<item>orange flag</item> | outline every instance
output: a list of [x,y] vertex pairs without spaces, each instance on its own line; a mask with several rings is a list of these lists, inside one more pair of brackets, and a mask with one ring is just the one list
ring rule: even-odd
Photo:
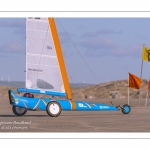
[[150,90],[150,80],[149,78],[148,86],[148,90]]
[[129,87],[136,88],[134,89],[139,89],[142,83],[142,80],[138,77],[130,73],[129,74]]

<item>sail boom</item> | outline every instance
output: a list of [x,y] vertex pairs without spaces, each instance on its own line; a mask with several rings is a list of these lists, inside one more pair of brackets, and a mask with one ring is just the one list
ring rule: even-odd
[[61,92],[46,90],[44,90],[40,89],[42,90],[38,89],[33,89],[23,88],[19,88],[16,90],[20,93],[25,92],[25,93],[29,93],[42,94],[50,95],[55,96],[59,96],[64,97],[67,95],[63,92]]

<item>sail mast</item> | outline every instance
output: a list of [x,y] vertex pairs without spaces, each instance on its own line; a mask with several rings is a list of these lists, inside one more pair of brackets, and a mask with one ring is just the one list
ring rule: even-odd
[[68,99],[72,99],[72,96],[69,83],[68,80],[67,74],[64,61],[63,58],[63,57],[60,44],[56,28],[54,20],[54,18],[48,18],[49,24],[51,31],[54,43],[55,49],[56,49],[56,53],[58,58],[58,62],[60,67],[60,72],[61,70],[62,77],[64,84],[64,88],[66,92],[67,97]]

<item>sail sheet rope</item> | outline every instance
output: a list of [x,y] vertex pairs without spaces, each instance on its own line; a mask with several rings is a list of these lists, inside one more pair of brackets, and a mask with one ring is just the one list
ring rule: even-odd
[[97,78],[96,77],[87,63],[79,51],[76,46],[73,42],[68,34],[60,22],[58,18],[57,20],[61,26],[68,37],[72,43],[79,55],[89,70],[98,84],[99,84],[99,82]]

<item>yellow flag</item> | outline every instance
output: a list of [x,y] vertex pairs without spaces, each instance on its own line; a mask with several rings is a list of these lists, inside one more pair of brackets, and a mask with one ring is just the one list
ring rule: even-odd
[[150,61],[150,50],[145,46],[143,46],[142,58],[143,59],[141,60]]

